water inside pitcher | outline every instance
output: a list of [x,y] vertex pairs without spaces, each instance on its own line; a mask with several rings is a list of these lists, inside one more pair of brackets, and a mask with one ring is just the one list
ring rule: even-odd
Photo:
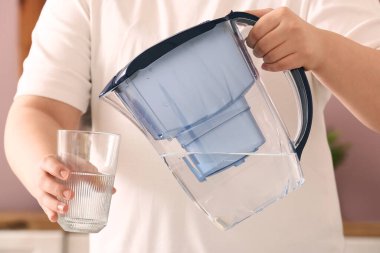
[[100,96],[130,119],[146,136],[155,148],[188,196],[205,212],[212,222],[222,229],[228,229],[280,199],[301,186],[304,181],[299,160],[310,131],[312,114],[311,94],[305,74],[302,69],[295,69],[285,73],[295,88],[300,107],[300,130],[295,141],[290,139],[284,126],[262,83],[249,55],[239,28],[243,25],[254,25],[258,18],[250,14],[238,12],[232,12],[226,17],[206,22],[177,34],[159,43],[143,52],[117,74],[106,87]]

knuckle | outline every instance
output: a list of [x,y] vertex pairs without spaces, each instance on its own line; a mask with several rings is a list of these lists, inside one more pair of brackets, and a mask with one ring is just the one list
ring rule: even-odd
[[42,165],[46,165],[50,163],[54,158],[56,156],[52,155],[48,155],[44,157],[43,156],[41,163]]
[[255,43],[259,40],[260,40],[263,35],[264,35],[266,30],[266,26],[264,22],[266,20],[258,20],[260,21],[256,23],[250,31],[249,36]]
[[52,174],[55,175],[59,175],[61,168],[60,164],[59,164],[55,162],[55,163],[52,164],[50,168]]
[[246,40],[248,46],[252,48],[255,44],[257,40],[257,35],[255,31],[252,30],[254,29],[252,29],[248,36]]
[[53,183],[51,179],[47,178],[45,178],[47,179],[43,181],[42,184],[44,190],[48,192],[51,192],[51,189],[55,188],[53,187]]
[[43,207],[43,203],[42,200],[45,193],[42,191],[38,191],[35,196],[36,199],[40,206]]
[[48,207],[51,205],[51,199],[45,192],[44,195],[43,193],[39,199],[39,202],[41,206]]
[[260,53],[259,53],[257,48],[255,47],[253,50],[254,57],[255,56],[258,58],[260,58]]
[[289,33],[298,34],[298,33],[301,29],[301,28],[298,23],[299,22],[297,22],[293,20],[289,20],[286,25],[286,28]]
[[251,31],[252,31],[250,34],[250,39],[253,41],[251,42],[255,42],[259,39],[260,27],[256,27],[256,29],[252,29]]
[[51,180],[52,181],[48,182],[48,192],[54,196],[57,197],[61,197],[63,189],[63,186],[56,182]]
[[280,70],[284,69],[284,68],[286,65],[285,60],[281,60],[283,61],[280,61],[273,65],[277,68],[275,69],[282,69]]
[[281,68],[280,68],[278,63],[276,64],[271,64],[270,70],[276,72],[281,70]]
[[305,59],[309,59],[313,57],[313,53],[314,53],[313,49],[311,47],[307,47],[307,45],[303,50],[303,58]]
[[263,57],[264,62],[267,63],[273,63],[275,60],[275,58],[273,54],[271,53],[269,53]]
[[284,65],[283,61],[281,61],[271,64],[270,65],[271,71],[279,71],[284,70]]
[[44,192],[46,192],[53,195],[57,197],[60,196],[62,191],[63,187],[62,185],[52,179],[53,178],[48,177],[44,176],[46,177],[41,178],[38,183],[38,187]]
[[260,57],[262,57],[263,53],[263,47],[261,42],[260,44],[260,40],[259,43],[258,41],[254,48],[254,52],[256,53],[255,56]]
[[254,44],[251,38],[248,36],[246,40],[246,43],[248,47],[253,48]]
[[61,195],[60,186],[59,184],[54,182],[50,182],[49,184],[50,192],[53,196],[57,197]]
[[46,178],[45,174],[41,174],[38,178],[37,183],[38,188],[43,189],[46,187],[46,182],[47,176]]
[[44,194],[41,199],[41,203],[40,205],[52,211],[57,211],[58,201],[59,200],[55,199],[48,194]]
[[260,57],[264,57],[265,55],[270,54],[270,53],[273,48],[272,49],[269,45],[264,43],[260,43],[259,45],[259,49]]
[[51,155],[44,157],[43,160],[40,165],[40,168],[46,172],[47,172],[50,174],[55,175],[59,172],[60,168],[59,163],[57,163],[56,158]]
[[57,183],[55,186],[54,191],[55,194],[54,195],[61,198],[64,198],[63,193],[65,189],[63,185]]
[[277,9],[277,11],[280,16],[284,16],[288,15],[289,11],[290,12],[289,8],[284,6],[285,7],[281,7]]

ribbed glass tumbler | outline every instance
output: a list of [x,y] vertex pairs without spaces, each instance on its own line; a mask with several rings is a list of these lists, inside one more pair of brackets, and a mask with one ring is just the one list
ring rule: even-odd
[[74,197],[70,200],[59,199],[60,201],[68,204],[69,208],[68,213],[58,215],[58,223],[64,230],[69,232],[96,233],[103,229],[107,223],[111,200],[116,169],[119,143],[119,136],[115,134],[97,132],[66,130],[58,130],[58,157],[71,171],[68,180],[60,180],[58,181],[74,192]]

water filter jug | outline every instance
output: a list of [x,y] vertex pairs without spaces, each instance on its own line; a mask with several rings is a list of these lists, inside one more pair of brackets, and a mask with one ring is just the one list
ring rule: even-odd
[[206,22],[181,32],[160,42],[142,53],[117,73],[104,89],[100,96],[131,120],[147,137],[187,194],[208,216],[212,222],[222,229],[228,229],[280,199],[301,186],[304,180],[299,161],[310,131],[312,118],[312,100],[310,88],[302,68],[285,71],[285,75],[296,91],[299,108],[299,130],[295,140],[291,140],[270,98],[248,53],[244,38],[240,32],[242,27],[254,25],[259,18],[245,12],[232,12],[225,17]]

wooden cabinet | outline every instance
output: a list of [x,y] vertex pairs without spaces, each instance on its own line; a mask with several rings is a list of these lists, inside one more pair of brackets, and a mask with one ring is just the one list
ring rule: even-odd
[[45,3],[45,0],[19,0],[19,39],[20,37],[19,44],[19,74],[23,73],[22,72],[22,64],[27,55],[28,55],[31,44],[31,34],[33,30],[42,8]]

